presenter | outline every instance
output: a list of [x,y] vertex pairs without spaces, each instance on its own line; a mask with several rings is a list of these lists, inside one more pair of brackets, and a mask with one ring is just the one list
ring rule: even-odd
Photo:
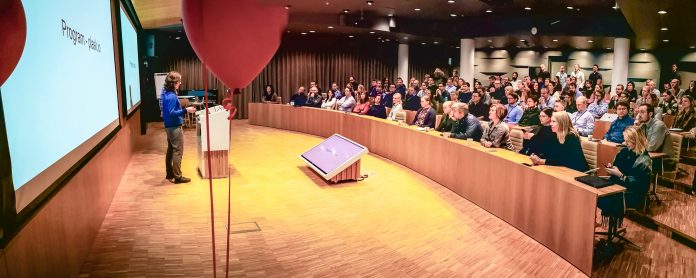
[[191,181],[189,178],[182,176],[181,165],[183,153],[184,141],[182,125],[184,113],[188,112],[191,113],[195,112],[195,108],[191,107],[186,108],[186,111],[182,108],[177,96],[178,90],[181,84],[181,75],[177,72],[173,71],[168,73],[165,81],[163,93],[161,97],[162,101],[162,115],[165,127],[167,137],[166,170],[166,179],[177,184],[182,183],[187,183]]

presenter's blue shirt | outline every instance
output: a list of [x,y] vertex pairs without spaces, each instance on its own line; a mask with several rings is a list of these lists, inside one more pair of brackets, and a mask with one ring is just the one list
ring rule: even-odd
[[164,91],[161,97],[162,99],[162,115],[165,126],[165,128],[176,127],[183,125],[183,116],[185,111],[183,110],[176,94],[172,91]]

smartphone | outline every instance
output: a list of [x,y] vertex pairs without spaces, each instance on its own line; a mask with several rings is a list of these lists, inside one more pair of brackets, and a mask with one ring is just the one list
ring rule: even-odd
[[528,163],[524,162],[526,163],[523,163],[521,164],[529,167],[532,167],[532,164]]

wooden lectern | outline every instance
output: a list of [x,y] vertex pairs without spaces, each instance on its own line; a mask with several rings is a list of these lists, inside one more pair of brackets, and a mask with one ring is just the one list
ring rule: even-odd
[[229,111],[224,109],[223,106],[217,105],[208,109],[210,128],[210,152],[208,152],[208,140],[206,134],[206,119],[205,110],[197,111],[196,114],[197,120],[196,129],[198,142],[197,146],[198,160],[198,167],[200,174],[203,178],[208,178],[207,162],[209,156],[211,159],[211,164],[210,166],[212,178],[226,178],[229,174],[229,168],[228,157],[230,142],[229,119]]

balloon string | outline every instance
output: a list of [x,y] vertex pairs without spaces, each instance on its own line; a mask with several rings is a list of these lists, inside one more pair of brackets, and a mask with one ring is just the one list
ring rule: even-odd
[[[226,256],[226,267],[225,278],[228,278],[229,272],[229,264],[230,242],[230,238],[231,228],[230,224],[231,206],[231,170],[228,164],[228,198],[227,225],[228,229],[227,233]],[[236,107],[233,113],[232,109],[228,109],[231,115],[228,117],[229,123],[229,137],[230,145],[231,147],[232,131],[232,120],[236,111]],[[229,103],[230,108],[234,107],[232,105],[232,101],[233,95],[230,96],[230,105]]]
[[206,126],[207,153],[206,158],[207,156],[207,171],[209,183],[210,198],[211,220],[212,247],[213,263],[213,277],[216,278],[216,256],[215,239],[215,235],[214,214],[213,191],[211,163],[210,136],[209,108],[208,95],[208,88],[206,72],[206,66],[203,62],[203,72],[204,94],[205,104]]

